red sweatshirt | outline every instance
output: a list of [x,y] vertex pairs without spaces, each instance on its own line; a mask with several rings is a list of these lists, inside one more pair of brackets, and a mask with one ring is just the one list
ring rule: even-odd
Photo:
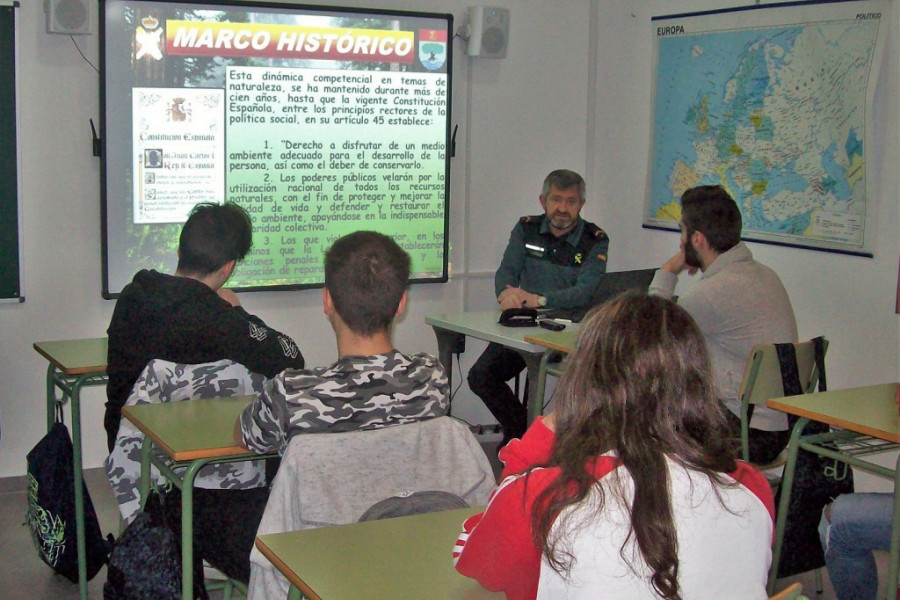
[[[475,578],[485,587],[491,590],[505,592],[509,600],[532,600],[536,598],[541,570],[541,553],[532,540],[531,519],[534,502],[539,494],[559,475],[559,468],[536,468],[526,476],[524,472],[533,465],[547,463],[556,436],[539,418],[520,440],[513,439],[499,454],[504,466],[502,483],[494,493],[485,512],[471,517],[465,522],[453,553],[457,570],[464,575]],[[763,475],[746,463],[738,462],[738,469],[728,475],[760,499],[774,522],[774,502],[769,484]],[[598,480],[613,471],[619,464],[615,456],[603,455],[590,462],[589,469]]]

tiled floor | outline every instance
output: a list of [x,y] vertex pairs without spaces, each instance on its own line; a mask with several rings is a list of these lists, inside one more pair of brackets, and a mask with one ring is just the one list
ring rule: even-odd
[[[0,479],[0,598],[7,600],[65,600],[78,598],[78,587],[62,577],[56,575],[38,558],[27,528],[24,524],[26,504],[24,478]],[[86,472],[86,477],[103,532],[113,532],[118,530],[118,515],[114,500],[102,469],[91,469]],[[803,583],[806,594],[813,600],[836,600],[825,575],[825,589],[822,595],[815,595],[812,572],[779,581],[779,590],[797,579]],[[90,599],[101,599],[103,585],[106,575],[104,567],[89,584]],[[486,451],[492,459],[497,455],[493,444],[485,444]],[[215,600],[220,597],[220,593],[212,592],[211,597]],[[428,600],[424,599],[396,599],[401,600]]]

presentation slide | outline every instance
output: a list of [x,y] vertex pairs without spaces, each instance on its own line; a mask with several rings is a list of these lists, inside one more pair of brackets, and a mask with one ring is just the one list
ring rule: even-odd
[[447,281],[448,187],[450,132],[451,15],[339,9],[322,10],[283,4],[214,4],[128,0],[107,0],[102,3],[102,120],[104,297],[115,297],[140,268],[174,273],[180,228],[197,202],[236,202],[250,213],[254,229],[253,248],[228,284],[237,290],[296,289],[323,285],[323,252],[340,236],[363,228],[390,234],[412,257],[414,282]]

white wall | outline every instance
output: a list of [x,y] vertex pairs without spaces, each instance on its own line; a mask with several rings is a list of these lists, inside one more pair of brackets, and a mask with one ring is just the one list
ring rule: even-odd
[[[653,0],[646,2],[619,0],[496,0],[490,4],[511,9],[510,41],[506,60],[468,59],[461,39],[454,42],[453,120],[460,125],[451,181],[451,258],[454,274],[448,284],[414,286],[408,313],[396,330],[399,349],[437,351],[433,334],[423,323],[425,314],[493,306],[492,275],[517,216],[539,212],[537,197],[544,174],[559,166],[584,171],[588,180],[588,204],[583,215],[607,229],[612,239],[610,265],[615,270],[658,265],[677,248],[676,234],[640,229],[649,139],[651,56],[649,16],[739,4],[733,0]],[[89,118],[99,121],[98,74],[82,60],[69,37],[45,34],[41,1],[21,2],[19,54],[24,278],[25,304],[0,304],[0,477],[24,474],[24,456],[44,432],[45,362],[32,350],[33,341],[103,336],[115,303],[101,299],[99,161],[91,156]],[[879,208],[874,260],[752,243],[753,253],[780,273],[795,304],[802,336],[824,333],[832,340],[828,363],[832,388],[898,379],[900,322],[892,307],[898,257],[897,36],[898,10],[892,1],[890,48],[877,105],[880,128],[877,151],[869,155]],[[243,305],[297,340],[311,365],[329,362],[336,356],[331,333],[321,313],[319,291],[242,294]],[[106,451],[102,420],[103,389],[91,388],[82,393],[87,467],[99,466]],[[453,13],[460,26],[470,0],[349,0],[345,4]],[[484,424],[492,419],[464,385],[454,401],[454,413]],[[75,37],[84,54],[97,65],[98,35]],[[471,340],[461,362],[464,373],[483,346]],[[455,386],[463,379],[454,368]]]

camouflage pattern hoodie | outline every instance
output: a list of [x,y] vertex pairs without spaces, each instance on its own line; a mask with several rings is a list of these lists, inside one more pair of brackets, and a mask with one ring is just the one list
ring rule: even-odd
[[418,353],[407,356],[394,349],[390,353],[368,356],[344,356],[330,366],[301,370],[288,369],[269,381],[263,393],[244,410],[240,418],[243,441],[252,450],[259,453],[275,450],[283,454],[292,436],[303,433],[323,433],[375,429],[427,419],[446,414],[448,402],[448,378],[439,361],[429,354]]

